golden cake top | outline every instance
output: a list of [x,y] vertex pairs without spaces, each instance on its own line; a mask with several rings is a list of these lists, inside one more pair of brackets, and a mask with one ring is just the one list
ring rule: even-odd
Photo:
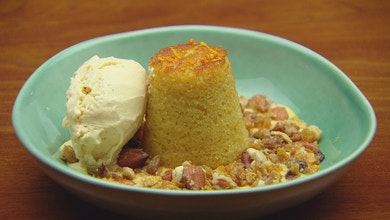
[[189,68],[193,70],[202,69],[207,65],[213,63],[217,63],[225,61],[227,55],[227,51],[221,47],[210,46],[203,42],[196,43],[192,38],[185,44],[181,44],[164,48],[159,51],[152,57],[150,62],[150,66],[157,67],[163,69],[175,68],[176,69],[187,69]]

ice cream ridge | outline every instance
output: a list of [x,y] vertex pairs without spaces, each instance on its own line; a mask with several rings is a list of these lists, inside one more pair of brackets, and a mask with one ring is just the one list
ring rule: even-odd
[[102,165],[106,165],[115,164],[119,153],[125,144],[133,137],[136,132],[142,125],[145,111],[146,77],[146,71],[140,64],[135,61],[111,57],[101,58],[97,56],[93,56],[80,67],[72,76],[70,86],[67,92],[66,115],[63,121],[63,127],[69,127],[71,141],[66,143],[61,147],[71,146],[74,150],[81,165],[93,173],[95,169]]
[[248,146],[248,132],[245,127],[238,94],[236,90],[231,64],[227,56],[227,51],[222,48],[208,45],[203,42],[196,43],[192,38],[188,43],[163,48],[152,57],[149,63],[149,73],[148,77],[146,118],[142,143],[144,150],[151,155],[160,155],[163,165],[167,167],[175,167],[180,165],[185,161],[189,161],[193,164],[210,166],[212,168],[227,164],[237,159]]

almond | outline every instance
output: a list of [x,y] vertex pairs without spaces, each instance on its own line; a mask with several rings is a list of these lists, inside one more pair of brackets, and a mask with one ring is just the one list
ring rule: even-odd
[[119,156],[117,162],[118,166],[123,167],[138,168],[143,166],[148,158],[149,158],[149,155],[141,149],[125,148],[127,149],[122,150],[122,151]]
[[200,190],[205,184],[205,174],[203,170],[200,166],[191,165],[187,165],[189,166],[184,167],[183,171],[183,175],[181,181],[181,182],[185,184],[186,188],[192,190]]

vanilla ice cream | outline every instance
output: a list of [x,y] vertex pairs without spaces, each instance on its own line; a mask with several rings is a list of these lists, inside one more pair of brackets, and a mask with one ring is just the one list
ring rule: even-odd
[[132,60],[128,60],[111,57],[101,58],[94,56],[84,63],[72,76],[70,86],[66,94],[67,98],[66,107],[66,115],[63,121],[63,127],[69,127],[72,144],[77,157],[82,165],[89,169],[96,168],[102,164],[109,165],[116,162],[118,155],[125,144],[131,139],[142,124],[145,109],[146,75],[145,69],[138,63]]

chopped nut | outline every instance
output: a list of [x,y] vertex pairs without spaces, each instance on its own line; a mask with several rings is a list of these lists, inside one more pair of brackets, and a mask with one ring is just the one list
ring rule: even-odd
[[261,112],[266,112],[268,110],[269,106],[269,104],[265,96],[263,95],[255,95],[248,100],[247,104],[247,108],[251,108],[257,110]]
[[136,174],[135,173],[133,169],[129,167],[123,167],[122,169],[122,173],[123,177],[124,177],[131,180],[132,179],[134,178]]
[[61,152],[61,159],[67,162],[68,163],[74,163],[80,161],[77,158],[73,148],[72,145],[71,141],[68,141],[62,146],[60,150]]
[[122,167],[126,167],[135,168],[142,167],[145,163],[149,156],[147,153],[146,153],[141,149],[135,149],[127,148],[123,150],[122,151],[119,156],[117,162],[118,165]]
[[287,142],[288,143],[292,143],[292,141],[288,135],[282,132],[278,131],[271,131],[270,134],[275,136],[279,136],[283,138],[283,140]]
[[173,177],[172,172],[173,174],[172,170],[167,170],[167,172],[166,170],[162,176],[163,181],[164,180],[171,181],[173,180]]
[[242,154],[241,158],[241,162],[243,163],[245,168],[249,168],[252,161],[252,160],[248,152],[246,151],[245,150]]
[[303,147],[305,147],[305,148],[310,150],[314,152],[317,151],[319,151],[319,147],[318,144],[314,143],[306,142],[302,142]]
[[161,164],[161,157],[159,155],[155,155],[157,156],[154,156],[146,166],[146,171],[147,173],[152,175],[156,174],[157,171]]
[[175,168],[172,172],[172,180],[177,182],[181,182],[181,181],[183,175],[183,171],[184,167],[183,166],[179,166]]
[[205,174],[203,170],[200,166],[190,165],[185,167],[184,166],[181,182],[185,184],[185,186],[187,189],[196,190],[200,190],[205,184]]
[[229,177],[225,175],[219,174],[215,172],[213,175],[212,184],[216,186],[217,188],[222,189],[228,189],[232,188],[237,187],[237,184]]
[[98,167],[88,167],[87,170],[88,168],[88,173],[94,176],[99,177],[101,178],[106,177],[107,173],[106,165],[102,164]]
[[279,107],[276,107],[272,108],[272,113],[273,111],[274,117],[272,117],[276,120],[287,120],[289,117],[287,110],[283,107],[277,106]]
[[248,148],[247,151],[251,158],[256,161],[261,162],[267,160],[266,156],[260,151],[252,148]]

